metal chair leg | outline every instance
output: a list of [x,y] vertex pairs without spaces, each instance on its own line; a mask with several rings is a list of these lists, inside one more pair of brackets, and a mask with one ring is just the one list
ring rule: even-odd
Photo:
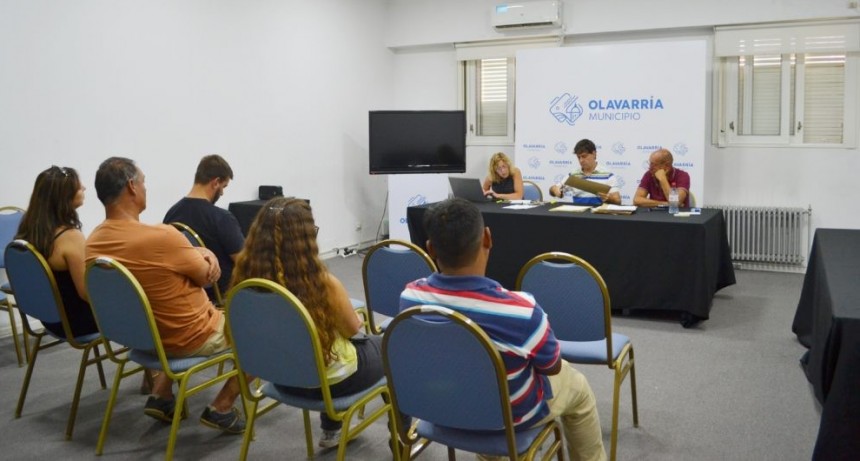
[[28,365],[23,384],[20,392],[15,414],[15,418],[20,418],[26,397],[28,389],[38,352],[40,347],[42,336],[40,334],[37,338],[32,354],[28,358]]
[[305,430],[307,453],[308,459],[312,459],[314,456],[313,439],[310,419],[309,410],[303,410],[303,419]]
[[613,388],[613,396],[612,417],[610,443],[610,461],[616,461],[616,455],[618,432],[618,421],[621,379],[621,370],[616,367]]
[[251,441],[254,435],[254,425],[256,421],[256,416],[258,404],[258,400],[251,400],[250,406],[246,406],[246,425],[245,434],[243,434],[243,440],[240,455],[240,461],[246,461]]
[[73,432],[82,386],[88,364],[89,354],[92,347],[86,347],[83,351],[81,360],[71,407],[67,423],[67,426],[65,435],[67,440],[71,440]]
[[25,349],[26,353],[22,355],[21,345],[19,341],[16,322],[14,316],[14,307],[7,296],[6,301],[3,301],[4,307],[8,312],[10,325],[14,346],[19,367],[22,367],[26,362],[27,356],[29,355],[27,349],[29,349],[26,344],[26,335],[22,335],[22,338],[25,342]]

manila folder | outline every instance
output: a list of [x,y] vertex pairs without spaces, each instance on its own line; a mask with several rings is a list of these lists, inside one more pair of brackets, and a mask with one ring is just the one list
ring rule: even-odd
[[568,178],[565,183],[567,185],[596,195],[600,193],[608,193],[610,189],[610,186],[571,175]]

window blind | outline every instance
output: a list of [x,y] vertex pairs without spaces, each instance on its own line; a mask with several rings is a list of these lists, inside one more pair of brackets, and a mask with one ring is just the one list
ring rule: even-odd
[[860,51],[860,20],[848,20],[844,21],[832,21],[793,23],[773,25],[752,25],[715,28],[714,51],[716,57],[770,54],[809,53],[832,52],[853,52]]

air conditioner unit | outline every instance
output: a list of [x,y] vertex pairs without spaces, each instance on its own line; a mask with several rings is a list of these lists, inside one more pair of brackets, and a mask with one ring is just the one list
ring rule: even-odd
[[498,30],[525,28],[550,27],[560,27],[562,23],[562,0],[539,0],[535,1],[508,3],[496,5],[491,13],[493,26]]

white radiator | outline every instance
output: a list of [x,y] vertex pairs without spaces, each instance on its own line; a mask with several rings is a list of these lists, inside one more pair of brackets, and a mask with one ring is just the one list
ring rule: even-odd
[[807,251],[810,234],[810,222],[811,208],[776,208],[716,205],[709,207],[722,209],[726,220],[729,241],[733,261],[795,265],[803,265]]

